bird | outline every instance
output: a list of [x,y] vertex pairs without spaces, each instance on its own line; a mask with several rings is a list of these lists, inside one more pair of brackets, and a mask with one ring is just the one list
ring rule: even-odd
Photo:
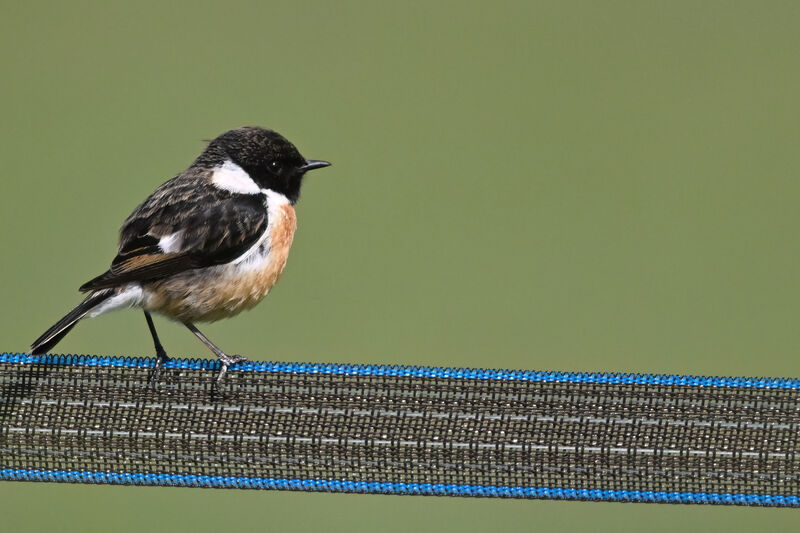
[[155,313],[181,323],[193,333],[222,363],[216,383],[221,383],[229,367],[247,359],[243,356],[226,354],[197,329],[195,322],[211,322],[233,316],[256,305],[268,294],[283,272],[294,235],[297,221],[294,207],[299,198],[302,183],[307,172],[330,166],[329,161],[305,159],[294,145],[276,131],[256,126],[247,126],[225,132],[212,140],[188,168],[160,186],[127,217],[120,230],[118,250],[108,270],[83,284],[79,290],[88,296],[32,343],[30,354],[37,355],[47,353],[83,318],[93,318],[118,309],[137,308],[143,311],[156,351],[156,368],[160,368],[169,358],[159,339],[152,317]]

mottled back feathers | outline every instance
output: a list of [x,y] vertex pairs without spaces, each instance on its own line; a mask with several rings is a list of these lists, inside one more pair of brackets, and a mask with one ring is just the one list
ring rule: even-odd
[[[81,292],[113,287],[132,281],[146,281],[162,278],[190,269],[212,266],[232,261],[250,248],[266,231],[268,220],[264,194],[242,195],[219,189],[210,184],[208,176],[184,173],[162,185],[129,216],[121,229],[119,250],[108,271],[81,286]],[[180,232],[180,246],[178,250],[167,252],[160,245],[162,238]]]

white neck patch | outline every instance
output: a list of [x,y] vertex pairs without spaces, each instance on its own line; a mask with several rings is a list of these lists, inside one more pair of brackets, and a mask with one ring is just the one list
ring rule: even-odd
[[246,171],[242,168],[230,160],[226,160],[222,165],[214,169],[211,181],[214,186],[227,191],[240,194],[259,194],[263,192]]
[[268,219],[267,227],[262,235],[257,242],[252,245],[247,251],[233,261],[234,264],[240,264],[244,268],[257,268],[261,265],[260,260],[266,260],[268,255],[260,255],[256,253],[265,243],[266,254],[268,254],[271,246],[271,239],[273,227],[277,224],[281,224],[286,216],[283,210],[283,206],[292,204],[286,196],[270,189],[262,189],[261,192],[266,195],[266,199],[265,204],[267,209]]
[[281,206],[290,205],[289,199],[284,195],[270,189],[263,189],[261,190],[267,197],[267,209],[271,220],[278,214],[278,210]]

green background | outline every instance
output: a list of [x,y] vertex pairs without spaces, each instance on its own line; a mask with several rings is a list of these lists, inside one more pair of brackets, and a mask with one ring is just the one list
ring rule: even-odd
[[[0,125],[3,351],[25,351],[32,340],[80,299],[76,287],[105,269],[114,253],[117,228],[127,214],[156,186],[187,166],[203,147],[202,140],[246,123],[272,127],[286,134],[307,157],[332,160],[334,167],[309,175],[298,210],[299,227],[285,276],[270,297],[254,311],[204,329],[222,348],[258,359],[391,363],[543,369],[737,375],[800,376],[798,195],[800,168],[800,5],[796,2],[555,2],[533,3],[192,2],[186,3],[3,5],[0,20]],[[785,510],[78,486],[6,483],[0,486],[3,530],[137,530],[499,531],[556,530],[656,531],[744,529],[789,530],[799,515]],[[151,343],[141,313],[123,312],[81,324],[57,349],[66,353],[152,355]],[[158,318],[162,339],[171,355],[209,356],[186,330]]]

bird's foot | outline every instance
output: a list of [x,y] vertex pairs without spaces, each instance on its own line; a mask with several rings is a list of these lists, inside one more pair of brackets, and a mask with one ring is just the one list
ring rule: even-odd
[[150,376],[149,383],[152,385],[157,381],[164,369],[164,364],[168,362],[170,358],[166,353],[163,347],[159,346],[156,346],[156,363],[153,371]]
[[241,362],[248,361],[248,358],[238,355],[231,355],[223,354],[218,356],[221,363],[221,367],[220,372],[216,381],[217,386],[220,386],[223,382],[225,376],[230,366],[237,364]]
[[170,357],[166,353],[162,346],[158,346],[156,349],[156,369],[163,369],[163,365],[169,361],[170,361]]

